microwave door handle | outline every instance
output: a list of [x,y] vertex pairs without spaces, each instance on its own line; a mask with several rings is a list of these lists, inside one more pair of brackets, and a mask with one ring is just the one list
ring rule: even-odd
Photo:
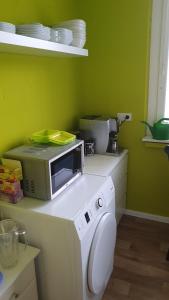
[[79,147],[75,149],[75,153],[74,166],[74,173],[82,171],[81,170],[81,147]]

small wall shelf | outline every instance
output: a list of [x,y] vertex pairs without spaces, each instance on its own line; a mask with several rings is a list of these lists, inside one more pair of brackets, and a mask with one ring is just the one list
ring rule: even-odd
[[27,54],[28,55],[49,56],[57,57],[58,56],[88,56],[88,50],[62,44],[43,40],[29,37],[11,33],[0,31],[0,52],[7,53]]

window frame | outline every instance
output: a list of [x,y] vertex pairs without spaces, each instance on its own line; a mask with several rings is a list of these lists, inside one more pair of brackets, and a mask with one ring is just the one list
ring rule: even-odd
[[164,117],[165,101],[166,88],[167,76],[167,70],[168,64],[167,66],[166,60],[168,63],[168,56],[169,34],[169,0],[153,0],[152,7],[151,33],[150,48],[150,58],[149,81],[148,104],[148,123],[152,124],[159,119]]

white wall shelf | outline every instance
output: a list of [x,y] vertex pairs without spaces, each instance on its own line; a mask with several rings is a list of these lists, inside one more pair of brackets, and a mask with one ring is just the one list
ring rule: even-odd
[[29,37],[11,33],[0,31],[0,52],[7,53],[27,54],[28,55],[49,56],[57,57],[58,56],[88,56],[88,50],[75,47],[43,40]]

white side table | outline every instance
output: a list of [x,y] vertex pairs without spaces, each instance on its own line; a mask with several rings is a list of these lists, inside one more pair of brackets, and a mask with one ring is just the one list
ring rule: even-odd
[[[0,271],[2,272],[4,277],[3,281],[0,285],[0,300],[38,300],[38,296],[35,271],[34,260],[40,252],[39,249],[29,246],[27,246],[25,250],[21,254],[19,261],[15,267],[8,269],[2,269],[0,266]],[[24,247],[21,243],[20,245],[21,248]]]

